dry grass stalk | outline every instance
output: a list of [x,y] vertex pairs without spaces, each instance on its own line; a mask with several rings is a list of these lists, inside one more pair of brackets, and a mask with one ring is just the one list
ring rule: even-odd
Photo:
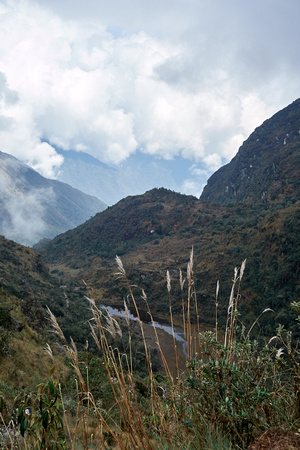
[[215,298],[215,305],[216,309],[215,320],[215,326],[216,340],[218,340],[218,303],[219,285],[219,279],[217,282]]
[[[93,397],[87,388],[81,372],[77,349],[75,344],[71,337],[71,346],[69,346],[63,333],[51,310],[48,307],[48,312],[53,326],[56,333],[65,343],[66,350],[70,357],[72,362],[72,365],[78,378],[80,387],[77,388],[78,396],[81,400],[78,404],[78,418],[77,422],[83,434],[82,438],[85,443],[85,448],[88,448],[88,441],[87,430],[90,417],[85,414],[85,410],[83,405],[83,401],[88,401],[91,405],[95,415],[99,418],[101,424],[119,445],[121,449],[125,448],[119,438],[117,433],[115,433],[107,422],[99,409],[95,403]],[[92,333],[96,338],[97,344],[102,351],[106,345],[107,349],[108,347],[107,341],[104,332],[99,341],[96,335],[95,329],[91,326]],[[101,325],[101,315],[99,310],[95,306],[95,302],[90,299],[89,300],[93,307],[94,315],[93,319]],[[120,404],[120,410],[122,409]]]
[[177,378],[179,383],[180,383],[179,368],[178,354],[176,341],[175,337],[174,326],[172,310],[171,299],[171,283],[169,271],[168,270],[166,275],[167,281],[167,286],[169,301],[169,311],[171,323],[173,339],[173,343],[175,354],[176,362]]
[[[146,343],[143,323],[140,316],[132,286],[128,279],[121,258],[115,257],[118,269],[117,276],[122,278],[128,288],[128,298],[124,300],[125,318],[129,334],[129,355],[121,352],[118,345],[118,338],[122,339],[122,331],[118,321],[98,308],[95,301],[87,297],[92,313],[92,318],[90,324],[92,335],[97,347],[101,353],[114,399],[119,412],[120,424],[114,422],[111,426],[103,415],[100,408],[96,406],[95,401],[89,390],[89,382],[85,383],[82,373],[75,343],[71,339],[71,345],[67,345],[67,350],[71,358],[79,383],[78,393],[81,399],[81,404],[78,414],[84,445],[88,445],[89,423],[91,413],[98,419],[97,424],[101,443],[105,449],[105,441],[103,437],[103,428],[110,434],[120,448],[137,448],[148,449],[157,448],[157,443],[153,444],[149,432],[149,426],[145,422],[136,391],[132,359],[131,334],[129,312],[129,300],[133,305],[137,316],[145,351],[145,356],[150,382],[149,408],[153,418],[152,426],[157,436],[164,440],[171,448],[183,438],[183,428],[186,438],[182,444],[186,449],[193,438],[186,424],[186,406],[184,402],[184,395],[188,395],[191,401],[193,400],[193,391],[184,392],[179,366],[179,362],[172,310],[171,291],[172,290],[170,272],[166,271],[166,280],[169,303],[169,311],[172,329],[174,350],[176,359],[177,376],[175,381],[171,373],[161,347],[158,335],[145,291],[141,290],[141,296],[145,303],[152,323],[156,341],[169,385],[168,395],[174,402],[174,409],[167,409],[161,396],[152,369],[151,355]],[[193,307],[197,317],[198,337],[200,333],[199,315],[195,285],[193,277],[193,248],[187,266],[187,277],[184,281],[181,269],[179,273],[183,319],[183,326],[187,344],[187,364],[191,361],[201,349],[201,341],[193,337],[191,322],[191,311]],[[224,346],[232,347],[235,337],[234,330],[237,312],[238,301],[240,297],[240,285],[245,269],[246,259],[239,269],[235,268],[232,288],[229,299],[225,332]],[[215,336],[218,340],[218,325],[219,281],[217,281],[215,296]],[[53,318],[49,309],[49,313],[55,332],[66,342],[57,322]],[[185,304],[184,297],[184,289],[185,281],[187,281],[187,298]],[[281,356],[282,349],[279,349],[277,358]],[[249,334],[259,318],[249,330]],[[88,406],[84,408],[84,400]],[[126,441],[121,437],[126,435]],[[181,437],[176,437],[177,432]]]

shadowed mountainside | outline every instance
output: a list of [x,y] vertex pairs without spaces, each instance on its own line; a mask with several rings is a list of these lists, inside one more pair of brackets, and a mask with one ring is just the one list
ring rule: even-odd
[[237,154],[230,163],[222,167],[210,177],[207,184],[200,198],[204,201],[223,203],[239,202],[243,201],[251,203],[259,201],[268,202],[273,202],[295,198],[299,194],[300,186],[299,170],[300,166],[300,98],[266,121],[252,133],[240,148]]
[[105,209],[106,205],[95,197],[83,193],[62,182],[45,178],[35,171],[10,155],[0,152],[0,232],[8,238],[24,244],[31,245],[43,238],[52,238],[56,235],[74,227],[88,219],[96,213]]

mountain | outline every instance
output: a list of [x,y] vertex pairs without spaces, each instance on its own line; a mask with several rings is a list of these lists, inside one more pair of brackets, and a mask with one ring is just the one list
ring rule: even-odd
[[299,196],[300,186],[299,170],[300,166],[300,98],[266,121],[252,133],[240,148],[237,154],[230,163],[222,167],[211,176],[201,196],[201,200],[218,203],[247,202],[261,201],[266,202],[277,202],[284,198],[294,199]]
[[171,189],[180,190],[180,185],[186,175],[183,166],[188,173],[189,162],[180,161],[180,174],[177,168],[178,165],[176,159],[169,161],[154,158],[148,155],[144,155],[138,152],[116,167],[111,167],[101,162],[87,153],[69,150],[65,151],[58,149],[55,150],[64,157],[64,162],[60,167],[57,175],[57,179],[67,183],[88,194],[100,198],[108,204],[113,205],[121,199],[129,195],[137,195],[155,187],[165,186]]
[[106,204],[94,197],[83,193],[60,181],[47,179],[12,156],[0,151],[0,232],[8,238],[24,244],[31,245],[43,238],[52,238],[56,235],[74,227],[88,219],[96,213],[105,209]]
[[[49,305],[68,339],[72,337],[77,346],[83,349],[88,338],[90,313],[86,296],[90,296],[101,304],[121,306],[128,294],[128,288],[116,273],[115,255],[120,255],[143,319],[149,318],[142,290],[146,293],[148,303],[155,319],[169,321],[169,299],[171,303],[175,324],[181,324],[182,301],[186,302],[189,286],[186,280],[181,294],[180,269],[186,279],[191,248],[194,252],[192,307],[196,297],[201,327],[215,327],[215,302],[216,282],[220,279],[219,306],[219,327],[225,326],[234,268],[247,259],[240,292],[237,321],[249,328],[266,307],[272,309],[261,316],[254,329],[256,338],[274,335],[276,327],[283,324],[299,339],[299,326],[295,320],[296,314],[290,308],[291,302],[299,301],[300,285],[300,201],[296,173],[300,169],[295,164],[299,150],[296,136],[277,149],[284,156],[275,164],[282,169],[272,174],[268,169],[270,163],[269,146],[265,145],[265,154],[260,153],[260,165],[248,181],[247,192],[240,185],[238,201],[219,198],[216,190],[212,202],[165,189],[152,189],[141,195],[127,197],[73,229],[57,236],[53,240],[40,242],[38,248],[41,253],[0,236],[0,336],[1,392],[8,392],[11,398],[15,397],[12,387],[23,388],[32,387],[47,377],[52,362],[42,349],[49,342],[54,353],[56,366],[63,373],[66,369],[63,362],[64,350],[50,332],[45,307]],[[19,195],[24,199],[37,190],[54,189],[55,184],[44,184],[43,178],[8,155],[1,154],[1,193],[6,187],[7,199]],[[291,109],[294,121],[298,121],[294,106],[286,108],[274,122],[274,135],[280,136],[280,130],[291,122]],[[262,183],[261,174],[270,174],[269,185],[265,183],[266,196],[262,199],[256,186]],[[259,149],[262,141],[269,142],[270,129],[267,125],[265,137],[260,126]],[[168,269],[171,277],[170,300],[167,289],[166,274]],[[223,171],[218,171],[213,183],[224,182]],[[235,157],[224,172],[231,173],[237,165]],[[248,158],[256,159],[258,150],[247,151]],[[243,155],[247,148],[246,142],[238,152]],[[5,198],[1,195],[2,217]],[[194,307],[190,318],[196,322]],[[270,192],[279,192],[273,199]]]
[[[272,308],[275,312],[270,323],[263,320],[265,332],[273,332],[276,323],[288,324],[291,319],[289,308],[290,303],[297,300],[299,294],[300,208],[299,201],[292,205],[282,202],[267,208],[263,205],[253,207],[249,205],[212,205],[190,196],[186,196],[162,189],[154,189],[141,196],[128,197],[75,229],[57,237],[40,250],[47,264],[51,264],[51,270],[67,282],[71,282],[81,286],[84,279],[100,303],[122,305],[126,293],[114,275],[116,270],[114,258],[116,254],[121,256],[131,284],[142,288],[146,291],[151,309],[155,317],[167,319],[169,308],[166,287],[166,271],[170,270],[172,281],[172,298],[173,312],[179,321],[181,310],[181,297],[179,285],[179,268],[185,272],[190,250],[194,248],[194,270],[197,296],[200,307],[200,319],[203,324],[214,325],[214,296],[216,281],[220,279],[220,312],[225,318],[234,267],[238,266],[247,257],[247,266],[244,277],[241,310],[246,323],[253,322],[264,308]],[[142,301],[140,308],[146,308]]]
[[[216,282],[220,280],[220,296],[219,305],[221,317],[226,317],[234,267],[238,267],[246,257],[247,261],[239,312],[247,325],[252,324],[264,308],[272,308],[273,312],[264,315],[260,320],[262,333],[273,333],[278,324],[293,326],[290,303],[298,299],[300,288],[299,282],[300,268],[300,210],[298,173],[299,141],[296,132],[300,117],[299,101],[277,114],[252,134],[239,151],[239,155],[212,177],[200,200],[195,197],[183,195],[164,189],[153,189],[142,195],[127,197],[80,226],[57,237],[39,249],[53,272],[64,279],[66,283],[72,282],[80,286],[83,279],[93,290],[99,302],[122,305],[126,292],[115,276],[115,255],[121,256],[131,284],[145,289],[151,309],[155,316],[167,319],[169,308],[166,286],[166,269],[171,273],[173,313],[178,321],[181,313],[181,297],[179,279],[179,269],[185,270],[191,248],[195,250],[194,272],[196,292],[199,304],[200,319],[203,324],[214,326],[215,303],[214,299]],[[238,177],[231,197],[221,188],[234,173]],[[254,168],[250,175],[244,176],[245,161]],[[277,137],[279,143],[275,150],[273,145]],[[141,309],[145,308],[142,299],[139,304]]]

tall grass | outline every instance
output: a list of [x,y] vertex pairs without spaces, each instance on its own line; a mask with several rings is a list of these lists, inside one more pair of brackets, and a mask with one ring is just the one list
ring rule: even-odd
[[[235,271],[227,311],[226,330],[218,330],[219,282],[217,286],[215,298],[216,310],[214,331],[200,331],[199,310],[193,273],[193,254],[192,250],[184,279],[180,270],[180,279],[183,326],[186,343],[185,368],[180,367],[179,354],[175,337],[172,310],[172,285],[169,271],[166,275],[166,283],[176,365],[175,373],[170,370],[166,356],[163,352],[145,291],[136,292],[137,287],[132,287],[120,258],[116,258],[118,270],[117,274],[127,287],[128,295],[124,301],[125,319],[128,335],[127,343],[123,342],[124,326],[98,306],[95,298],[87,297],[91,314],[90,329],[106,373],[106,377],[112,397],[111,406],[103,408],[90,389],[88,356],[83,362],[73,341],[67,342],[57,321],[49,309],[49,315],[54,332],[62,340],[76,376],[76,415],[71,416],[61,386],[57,383],[61,399],[60,413],[65,427],[60,440],[53,424],[44,426],[49,448],[67,448],[171,449],[221,449],[246,448],[250,441],[263,430],[273,426],[291,427],[298,423],[299,416],[295,415],[295,405],[300,397],[293,393],[292,377],[299,368],[297,354],[293,352],[283,328],[276,338],[262,345],[250,336],[256,325],[256,320],[248,330],[239,322],[238,307],[241,297],[241,282],[247,260]],[[143,343],[147,376],[142,381],[147,393],[142,395],[139,388],[140,378],[134,370],[132,340],[133,332],[129,316],[129,307],[134,308],[137,316],[141,339]],[[139,313],[138,303],[141,299],[144,303],[151,320],[161,362],[163,376],[159,376],[153,369],[153,359],[146,340],[144,326]],[[23,439],[18,442],[20,447],[28,448],[33,422],[28,422]],[[191,310],[196,312],[196,325],[191,324]],[[273,344],[279,340],[283,347],[280,352]],[[12,442],[7,442],[7,448],[13,448]],[[40,445],[42,441],[36,441],[36,445]]]

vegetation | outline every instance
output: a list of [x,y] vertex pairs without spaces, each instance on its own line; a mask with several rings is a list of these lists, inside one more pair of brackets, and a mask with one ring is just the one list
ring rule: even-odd
[[[128,197],[77,228],[38,245],[43,257],[35,251],[0,237],[0,446],[4,448],[67,448],[76,449],[109,448],[258,449],[275,442],[283,448],[299,448],[300,387],[299,334],[300,309],[299,298],[300,201],[299,192],[300,104],[298,100],[258,128],[242,146],[236,158],[212,177],[200,200],[163,189],[154,189],[141,196]],[[102,308],[108,304],[125,308],[124,318],[115,319]],[[174,331],[169,337],[155,325],[153,318],[168,321]],[[186,344],[184,349],[176,340],[174,325],[182,326]],[[186,249],[192,247],[199,256],[198,262],[186,257]],[[127,270],[118,256],[118,279],[114,275],[116,254],[121,255]],[[240,269],[235,269],[232,286],[232,268],[243,261]],[[129,312],[135,315],[136,320],[129,320]],[[50,322],[55,334],[49,331]]]
[[[299,429],[300,411],[300,363],[298,350],[293,347],[291,333],[282,326],[278,328],[276,335],[267,340],[254,338],[260,319],[271,311],[265,309],[251,326],[246,328],[242,323],[239,308],[242,296],[241,283],[245,270],[246,260],[239,269],[235,269],[224,329],[219,327],[219,282],[215,293],[215,325],[213,331],[200,331],[199,312],[193,269],[194,264],[192,251],[188,264],[185,278],[180,270],[179,277],[184,332],[187,344],[185,351],[185,368],[180,365],[180,350],[174,337],[175,370],[171,372],[154,326],[161,366],[160,370],[156,367],[145,336],[145,326],[140,318],[138,304],[141,298],[152,321],[153,320],[145,291],[130,283],[121,260],[117,257],[118,275],[127,289],[124,321],[120,322],[98,307],[94,299],[88,298],[91,313],[90,330],[98,352],[91,351],[87,344],[84,352],[79,352],[73,340],[68,342],[54,315],[49,311],[53,329],[64,345],[66,356],[72,368],[68,379],[58,381],[59,371],[53,367],[50,372],[50,380],[39,385],[36,392],[19,395],[15,401],[16,412],[13,418],[14,428],[5,423],[4,414],[9,405],[2,394],[2,422],[1,436],[3,448],[119,448],[246,449],[253,440],[267,430],[282,429],[282,436],[297,442],[297,435],[293,431]],[[134,359],[134,334],[128,313],[129,304],[135,308],[142,340],[145,372],[136,369]],[[170,306],[169,311],[172,325],[171,293],[173,289],[169,271],[165,282]],[[189,319],[193,310],[197,319],[196,330]],[[296,301],[292,306],[299,316],[300,306]],[[52,350],[48,344],[47,349],[50,359],[54,358]],[[126,339],[123,331],[127,328]]]
[[[193,245],[196,253],[201,255],[194,268],[197,280],[197,296],[201,299],[200,322],[212,326],[213,311],[211,293],[218,277],[221,281],[221,296],[224,302],[230,291],[230,267],[248,257],[248,269],[244,282],[245,296],[241,301],[241,310],[245,321],[250,324],[260,312],[260,308],[272,307],[276,315],[264,318],[262,324],[266,334],[274,333],[279,323],[286,325],[292,321],[293,315],[286,306],[299,298],[299,235],[300,199],[291,204],[288,200],[267,204],[213,205],[163,189],[155,189],[141,196],[125,199],[78,228],[58,237],[41,249],[43,257],[50,266],[53,274],[68,286],[72,283],[79,288],[83,287],[82,280],[94,289],[100,302],[119,305],[123,303],[124,289],[120,285],[112,283],[112,273],[115,253],[121,255],[128,268],[128,276],[132,284],[138,284],[151,293],[151,310],[156,317],[166,318],[169,309],[168,304],[161,301],[164,295],[164,274],[168,268],[172,278],[176,278],[179,268],[186,264],[185,251]],[[177,320],[180,316],[181,306],[178,294],[172,297],[173,312]],[[294,325],[294,333],[299,332]]]

